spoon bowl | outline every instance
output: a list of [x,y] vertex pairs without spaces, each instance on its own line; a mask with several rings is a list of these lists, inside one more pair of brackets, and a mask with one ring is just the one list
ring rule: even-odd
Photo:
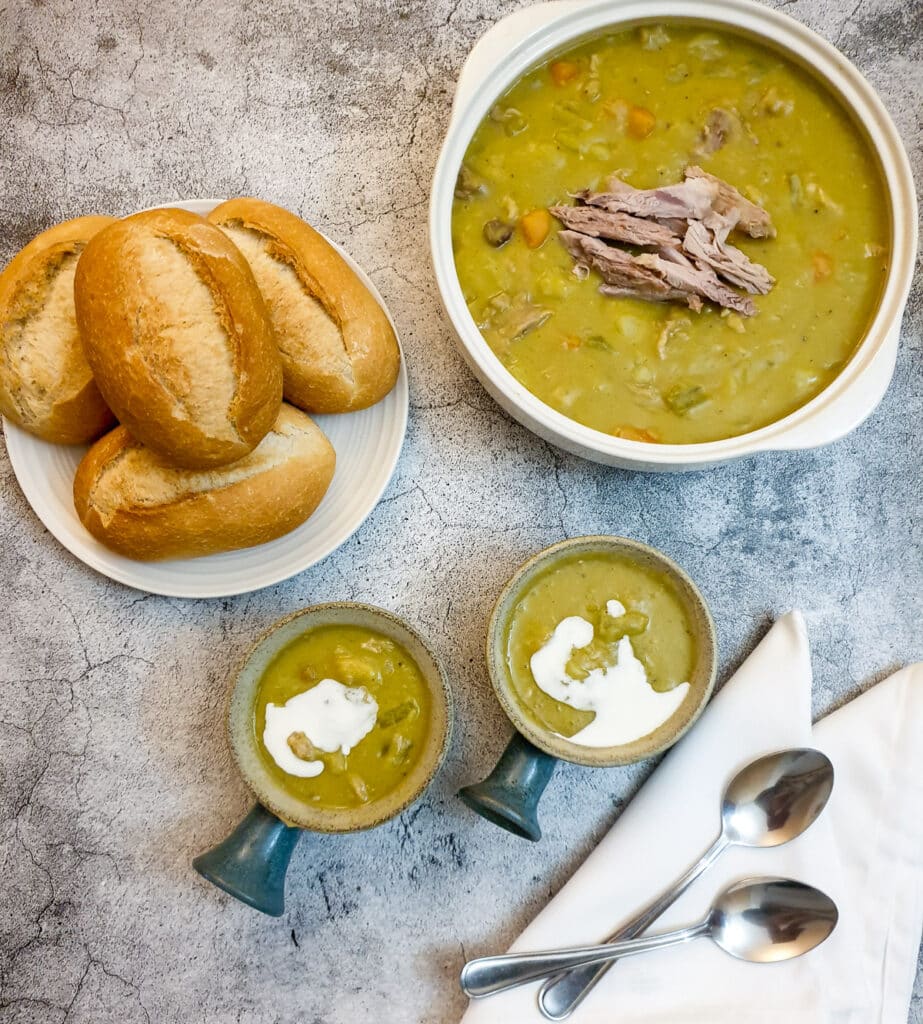
[[825,806],[832,790],[834,773],[830,760],[820,751],[808,748],[801,748],[778,752],[755,760],[740,771],[730,783],[724,795],[721,814],[723,835],[732,843],[752,847],[774,847],[788,842],[804,832],[817,818]]
[[818,889],[795,881],[780,879],[762,879],[742,882],[724,891],[715,902],[708,920],[709,935],[718,946],[733,957],[753,963],[772,963],[797,957],[821,944],[831,934],[838,920],[837,908],[830,898]]

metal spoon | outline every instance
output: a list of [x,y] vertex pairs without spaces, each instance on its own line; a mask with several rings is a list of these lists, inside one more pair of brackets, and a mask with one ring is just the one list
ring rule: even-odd
[[833,931],[838,919],[837,908],[831,899],[819,890],[796,881],[779,879],[754,879],[732,885],[718,897],[704,920],[688,928],[624,942],[564,950],[486,957],[469,961],[461,972],[461,987],[471,999],[491,995],[567,968],[595,965],[614,959],[680,944],[702,937],[709,937],[723,950],[737,958],[756,963],[771,963],[800,956],[822,943]]
[[[799,836],[814,822],[825,806],[832,790],[834,775],[833,765],[823,753],[809,748],[796,748],[761,757],[742,769],[729,784],[724,795],[721,810],[721,832],[709,850],[662,895],[634,916],[607,939],[609,943],[635,938],[645,932],[729,846],[772,847],[783,844]],[[540,1010],[548,1020],[565,1020],[612,965],[613,959],[599,965],[583,967],[551,979],[542,987],[538,999]]]

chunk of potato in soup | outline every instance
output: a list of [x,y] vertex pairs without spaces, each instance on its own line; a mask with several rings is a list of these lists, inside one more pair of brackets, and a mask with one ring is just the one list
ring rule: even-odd
[[[453,243],[459,280],[474,320],[509,372],[542,401],[578,422],[618,437],[666,443],[708,442],[751,432],[790,414],[823,390],[839,373],[864,335],[880,297],[888,268],[889,210],[880,168],[864,135],[826,86],[779,53],[736,35],[706,27],[665,23],[626,30],[579,45],[527,73],[502,97],[472,137],[459,178],[453,212]],[[582,189],[602,190],[613,172],[639,189],[680,182],[688,165],[699,165],[769,210],[778,237],[756,241],[736,233],[730,240],[777,279],[770,294],[754,296],[758,314],[748,319],[706,303],[698,314],[681,305],[602,296],[595,271],[580,281],[552,223],[538,215]]]
[[[379,799],[396,789],[414,766],[423,752],[430,725],[431,700],[427,684],[417,664],[404,647],[383,634],[357,626],[326,626],[310,630],[282,649],[265,670],[257,691],[253,722],[257,750],[268,772],[279,785],[306,805],[323,809],[353,808]],[[281,769],[263,743],[267,704],[281,705],[316,686],[323,679],[332,679],[349,688],[363,688],[378,706],[373,727],[347,754],[340,750],[329,752],[316,748],[307,736],[295,730],[287,742],[296,757],[323,762],[323,770],[314,777],[298,777]]]

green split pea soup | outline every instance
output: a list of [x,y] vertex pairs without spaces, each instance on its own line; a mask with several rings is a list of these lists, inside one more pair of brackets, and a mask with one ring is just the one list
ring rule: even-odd
[[[889,207],[881,171],[867,138],[830,90],[809,72],[766,45],[712,27],[667,22],[622,30],[581,43],[529,71],[503,95],[473,135],[462,164],[453,208],[452,233],[458,279],[474,321],[506,369],[545,404],[588,427],[627,439],[666,443],[709,442],[753,431],[796,411],[830,384],[851,357],[875,313],[889,264]],[[638,189],[677,184],[692,164],[726,181],[770,213],[777,237],[755,240],[735,232],[728,240],[777,279],[769,294],[754,296],[757,313],[747,318],[706,303],[699,313],[683,305],[602,296],[597,272],[578,280],[548,207],[571,204],[579,190],[604,191],[612,173]]]
[[[691,680],[697,658],[697,644],[690,619],[673,582],[664,573],[613,553],[591,553],[560,558],[528,582],[513,605],[505,629],[506,666],[514,693],[523,711],[542,728],[569,738],[594,721],[594,712],[577,709],[551,697],[537,686],[530,667],[531,656],[548,642],[557,625],[570,616],[581,616],[594,626],[594,638],[588,646],[574,651],[566,668],[573,680],[583,680],[593,669],[611,666],[616,663],[618,641],[628,635],[636,658],[642,662],[650,686],[662,693]],[[607,613],[607,602],[617,600],[624,606],[625,614],[615,618]]]
[[[253,722],[257,751],[270,776],[289,794],[307,805],[324,809],[354,808],[382,798],[397,788],[418,761],[424,749],[430,723],[431,699],[427,683],[417,664],[403,646],[381,633],[356,626],[330,625],[308,631],[280,651],[266,669],[257,689]],[[263,743],[267,704],[283,705],[290,699],[309,690],[325,679],[332,679],[349,688],[363,687],[379,707],[373,727],[348,753],[315,751],[309,759],[323,761],[323,772],[313,777],[304,778],[282,771]]]

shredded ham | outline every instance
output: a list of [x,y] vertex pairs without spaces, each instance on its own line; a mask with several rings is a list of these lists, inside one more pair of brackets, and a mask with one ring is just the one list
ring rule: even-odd
[[726,240],[732,231],[741,231],[755,238],[771,238],[776,234],[768,213],[727,183],[694,166],[686,168],[684,181],[675,185],[645,190],[637,189],[613,175],[605,192],[577,192],[575,206],[555,206],[549,210],[565,227],[557,236],[574,259],[574,272],[581,278],[594,269],[604,281],[599,290],[608,296],[683,302],[696,311],[702,308],[702,299],[749,317],[757,312],[754,300],[734,288],[753,294],[766,294],[775,283],[768,271]]

